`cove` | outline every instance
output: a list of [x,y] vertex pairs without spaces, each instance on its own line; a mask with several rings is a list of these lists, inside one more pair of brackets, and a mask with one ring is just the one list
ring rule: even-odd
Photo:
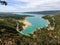
[[32,24],[25,29],[20,32],[20,33],[28,35],[29,34],[33,33],[35,30],[35,29],[39,27],[40,28],[42,28],[46,26],[47,24],[48,26],[48,21],[42,18],[42,15],[36,15],[33,17],[27,17],[26,20]]

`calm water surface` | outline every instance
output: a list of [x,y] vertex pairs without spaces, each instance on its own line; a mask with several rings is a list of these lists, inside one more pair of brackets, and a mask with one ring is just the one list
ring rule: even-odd
[[48,26],[48,21],[42,18],[43,15],[34,15],[34,17],[27,17],[26,20],[32,24],[29,26],[21,32],[19,33],[26,34],[30,34],[34,32],[36,28],[40,27],[38,28],[45,27],[47,24]]

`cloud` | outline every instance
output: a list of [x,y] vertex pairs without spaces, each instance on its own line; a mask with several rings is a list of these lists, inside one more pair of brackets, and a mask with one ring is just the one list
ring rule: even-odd
[[15,7],[9,6],[4,6],[0,5],[0,12],[12,12],[17,9],[13,8]]
[[[21,2],[28,2],[28,3],[24,5],[26,6],[20,6],[18,7],[25,8],[36,8],[37,6],[41,6],[41,5],[45,6],[45,5],[49,6],[50,4],[54,5],[53,4],[59,5],[57,3],[59,2],[60,4],[60,0],[14,0],[14,1],[19,2],[23,1]],[[18,6],[18,5],[17,4],[17,6]]]
[[[6,0],[8,2],[8,6],[7,7],[4,7],[4,6],[0,7],[1,10],[0,11],[5,11],[6,10],[6,11],[18,11],[21,12],[21,11],[42,11],[42,10],[60,10],[60,6],[59,6],[60,5],[60,0]],[[7,9],[7,8],[9,8]],[[5,9],[3,10],[3,9]],[[2,9],[1,8],[2,8]]]

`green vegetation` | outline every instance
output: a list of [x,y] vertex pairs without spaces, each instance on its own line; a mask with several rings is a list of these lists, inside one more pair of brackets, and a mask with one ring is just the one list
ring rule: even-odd
[[[60,14],[55,14],[50,16],[45,16],[42,18],[49,20],[50,24],[49,23],[48,27],[40,28],[41,29],[37,28],[36,30],[32,35],[31,33],[29,37],[27,36],[22,36],[22,38],[21,42],[25,42],[23,43],[27,45],[29,43],[31,45],[60,45]],[[54,28],[52,31],[53,26]],[[51,27],[51,28],[50,29],[50,27]],[[27,42],[27,43],[26,44],[26,42]]]
[[[49,30],[49,32],[48,32],[50,37],[53,39],[49,40],[49,43],[50,41],[53,45],[54,42],[55,45],[59,44],[57,45],[60,45],[60,13],[56,13],[58,14],[55,14],[51,16],[48,16],[42,17],[49,20],[51,27],[55,27],[54,28],[53,30]],[[54,19],[53,21],[52,19],[53,17]],[[56,24],[55,25],[55,26],[52,25]],[[53,22],[54,21],[54,24]]]
[[16,29],[17,23],[19,23],[19,27],[21,31],[22,29],[22,27],[24,24],[17,21],[20,20],[26,19],[24,18],[28,16],[26,15],[27,16],[22,15],[12,14],[0,14],[0,35],[3,34],[8,33],[9,36],[10,33],[14,34],[18,34],[18,33]]
[[5,19],[3,18],[8,19],[24,19],[26,17],[33,17],[29,15],[21,15],[17,14],[5,13],[0,13],[0,18],[1,18]]
[[[9,14],[5,16],[1,14],[0,15],[0,39],[4,39],[4,38],[9,37],[7,39],[11,38],[16,39],[14,38],[18,38],[17,42],[16,40],[13,42],[16,42],[14,45],[18,43],[18,41],[20,45],[60,45],[60,14],[55,14],[51,16],[45,16],[42,18],[49,20],[50,24],[49,23],[48,27],[41,28],[37,28],[35,32],[32,34],[26,35],[20,34],[20,33],[16,31],[17,22],[20,24],[19,25],[20,31],[21,29],[24,24],[22,23],[20,23],[17,21],[15,20],[20,20],[25,19],[26,16],[16,15],[13,16],[11,13],[11,15]],[[52,31],[53,26],[54,28]],[[9,15],[9,16],[8,17],[8,15]],[[50,27],[51,27],[51,28],[50,29]],[[3,40],[3,41],[4,41],[5,40]],[[6,39],[6,41],[7,41],[7,40]]]

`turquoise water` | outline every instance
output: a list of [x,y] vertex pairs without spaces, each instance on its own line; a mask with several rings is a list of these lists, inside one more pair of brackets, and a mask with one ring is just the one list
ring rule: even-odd
[[26,20],[32,24],[29,26],[20,33],[26,34],[30,34],[34,32],[36,28],[41,27],[39,28],[44,27],[47,25],[48,25],[48,21],[42,18],[42,15],[36,15],[33,17],[27,17]]

